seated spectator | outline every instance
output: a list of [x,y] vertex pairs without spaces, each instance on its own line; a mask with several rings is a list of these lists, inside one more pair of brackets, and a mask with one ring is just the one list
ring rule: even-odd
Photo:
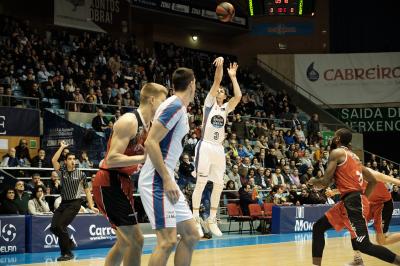
[[261,149],[268,149],[267,142],[265,138],[267,138],[263,135],[259,136],[255,142],[254,148],[253,150],[255,154],[256,154],[260,153]]
[[95,113],[96,111],[96,106],[95,102],[94,97],[90,95],[90,96],[86,98],[87,103],[83,105],[82,109],[81,107],[82,112],[89,113]]
[[249,211],[248,205],[250,204],[257,203],[257,200],[253,200],[252,197],[252,190],[249,184],[245,184],[247,185],[243,185],[239,190],[239,202],[242,212],[244,216],[248,216],[250,214]]
[[16,156],[18,160],[23,161],[25,166],[26,166],[30,165],[31,161],[31,159],[27,141],[26,139],[20,139],[19,145],[15,147],[16,152]]
[[82,151],[81,155],[78,161],[79,168],[93,168],[93,163],[88,157],[88,155],[86,151]]
[[4,190],[4,196],[0,197],[2,198],[0,206],[0,214],[19,214],[18,206],[16,204],[14,200],[15,198],[15,191],[13,188],[9,188]]
[[295,168],[290,175],[291,183],[297,186],[298,188],[301,184],[299,174],[299,170],[296,168]]
[[294,184],[290,186],[290,188],[288,200],[294,204],[295,205],[300,205],[300,198],[301,192],[298,192],[298,187]]
[[286,193],[286,186],[284,185],[279,185],[274,187],[274,188],[276,191],[276,193],[274,195],[274,204],[279,205],[286,205],[290,204],[289,199],[289,193]]
[[399,187],[395,185],[394,185],[392,189],[392,192],[391,193],[393,201],[400,201],[400,196]]
[[95,131],[100,132],[104,132],[104,131],[108,126],[108,122],[106,118],[105,119],[103,111],[100,107],[97,111],[97,116],[95,116],[92,120],[92,126]]
[[110,121],[111,121],[114,125],[116,121],[122,116],[121,111],[122,110],[118,109],[117,110],[116,109],[113,117],[112,117]]
[[309,199],[311,203],[309,204],[325,204],[327,200],[325,195],[324,194],[322,190],[319,190],[314,187],[313,187],[310,192],[309,195]]
[[28,208],[29,214],[34,215],[36,215],[51,214],[48,203],[46,202],[45,197],[45,190],[44,186],[36,186],[32,195],[32,199],[28,201]]
[[48,191],[47,195],[48,194],[61,194],[61,184],[60,179],[56,171],[52,171],[51,174],[50,179],[47,185]]
[[310,194],[308,189],[306,188],[302,188],[301,195],[299,200],[301,205],[308,204],[313,204],[310,198],[309,197]]
[[281,169],[276,167],[275,172],[272,176],[272,185],[274,186],[286,184],[285,178],[284,177],[281,172]]
[[257,170],[257,169],[261,167],[260,162],[259,164],[258,158],[254,157],[253,160],[251,167],[252,168]]
[[44,168],[49,168],[51,167],[47,160],[46,161],[46,157],[45,150],[43,149],[39,149],[38,154],[38,155],[33,158],[32,161],[31,167]]
[[22,166],[21,162],[20,161],[16,156],[16,149],[14,148],[10,148],[8,153],[7,154],[3,156],[3,159],[0,166],[5,167],[13,167]]
[[268,151],[266,151],[267,153],[265,157],[265,163],[264,167],[274,169],[277,167],[278,163],[278,159],[276,155],[276,151],[275,149],[271,149]]
[[307,170],[307,172],[303,175],[301,177],[300,181],[302,184],[306,184],[313,176],[313,169],[312,167],[308,167]]
[[293,134],[292,130],[287,130],[284,137],[284,142],[285,140],[286,145],[291,145],[295,143],[294,132]]
[[188,154],[183,154],[180,161],[178,173],[179,178],[178,181],[178,185],[181,189],[185,187],[190,183],[195,183],[195,181],[192,175],[192,174],[195,169],[194,165],[191,161],[190,163],[190,158]]
[[193,131],[192,134],[191,133],[190,138],[187,139],[184,146],[184,151],[189,154],[189,155],[194,156],[195,152],[195,148],[198,141],[197,136]]
[[289,185],[290,184],[295,184],[292,181],[291,177],[291,173],[290,170],[291,172],[289,165],[284,165],[283,168],[282,176],[284,177],[285,184]]
[[15,195],[14,202],[17,206],[19,214],[28,214],[28,202],[30,198],[30,194],[29,193],[25,191],[24,182],[20,180],[18,180],[15,185],[15,190],[16,194]]
[[33,194],[34,191],[36,186],[42,186],[44,185],[42,181],[39,173],[33,173],[31,179],[32,177],[31,181],[30,181],[25,185],[25,189]]
[[232,169],[228,174],[228,178],[232,181],[234,182],[236,188],[238,188],[241,183],[240,178],[239,172],[239,168],[238,165],[234,164],[232,167]]
[[246,148],[241,144],[238,145],[237,153],[238,151],[238,156],[240,156],[242,158],[247,157],[252,158],[252,154],[248,152]]

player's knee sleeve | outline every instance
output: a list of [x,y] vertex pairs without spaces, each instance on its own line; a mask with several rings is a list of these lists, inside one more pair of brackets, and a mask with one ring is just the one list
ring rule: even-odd
[[193,208],[197,209],[200,208],[201,201],[203,192],[205,187],[207,183],[207,180],[204,180],[198,179],[196,183],[196,185],[192,195],[192,202]]
[[224,187],[223,188],[223,184],[219,184],[215,183],[213,184],[213,188],[211,196],[211,208],[217,208],[219,204],[220,200],[220,197]]

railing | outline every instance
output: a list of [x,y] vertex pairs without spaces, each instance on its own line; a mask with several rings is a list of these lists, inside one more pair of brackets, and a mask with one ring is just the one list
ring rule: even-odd
[[320,105],[322,111],[343,126],[340,127],[350,128],[348,129],[353,130],[344,123],[344,122],[340,120],[325,109],[331,110],[332,112],[336,113],[336,110],[328,104],[319,98],[310,93],[306,90],[292,81],[281,73],[276,70],[261,60],[257,58],[257,63],[263,66],[261,67],[264,68],[268,69],[268,72],[283,82],[287,85],[292,88],[298,93],[304,96],[304,97],[308,97],[309,100],[319,105]]
[[[92,113],[96,112],[97,108],[100,108],[106,111],[113,112],[120,109],[123,113],[131,111],[138,108],[137,107],[120,105],[104,104],[90,103],[84,102],[66,101],[64,105],[64,109],[68,111],[82,112],[85,113]],[[87,112],[84,107],[84,106],[88,106],[85,108],[87,109],[91,108],[91,111]],[[75,105],[79,106],[77,107],[79,108],[75,109]]]
[[0,95],[0,106],[13,107],[23,107],[28,108],[39,109],[39,100],[41,99],[32,97],[18,96]]

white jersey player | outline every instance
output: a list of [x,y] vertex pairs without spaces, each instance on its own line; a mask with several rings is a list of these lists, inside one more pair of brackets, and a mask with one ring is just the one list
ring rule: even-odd
[[156,112],[153,124],[146,139],[145,146],[148,156],[139,176],[139,189],[142,202],[153,229],[156,229],[157,243],[148,265],[166,265],[167,261],[177,242],[177,231],[181,234],[181,239],[175,253],[175,265],[190,265],[194,246],[200,238],[192,214],[183,194],[179,189],[174,178],[174,170],[183,150],[182,140],[189,131],[188,119],[186,109],[189,103],[193,101],[195,93],[195,79],[192,69],[179,68],[173,73],[172,82],[175,90],[175,94],[162,103]]
[[196,147],[195,159],[197,180],[195,189],[192,196],[193,212],[200,235],[203,234],[201,226],[202,221],[199,215],[199,210],[203,191],[208,181],[213,181],[213,190],[211,196],[211,201],[210,216],[208,217],[206,226],[215,236],[221,236],[222,234],[217,225],[216,219],[216,215],[224,183],[223,177],[226,169],[226,159],[222,143],[225,137],[225,127],[228,113],[232,112],[240,101],[242,96],[236,76],[238,66],[237,63],[231,64],[227,70],[232,82],[235,96],[225,103],[226,95],[225,89],[219,86],[223,75],[223,58],[219,57],[214,62],[216,68],[213,85],[205,100],[203,114],[203,125],[202,136]]

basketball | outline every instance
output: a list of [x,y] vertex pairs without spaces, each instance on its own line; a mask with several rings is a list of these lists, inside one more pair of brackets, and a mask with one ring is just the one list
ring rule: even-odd
[[216,9],[216,13],[218,17],[219,20],[223,22],[228,22],[233,20],[235,13],[235,9],[233,5],[231,3],[227,2],[222,2],[224,3],[219,4]]

